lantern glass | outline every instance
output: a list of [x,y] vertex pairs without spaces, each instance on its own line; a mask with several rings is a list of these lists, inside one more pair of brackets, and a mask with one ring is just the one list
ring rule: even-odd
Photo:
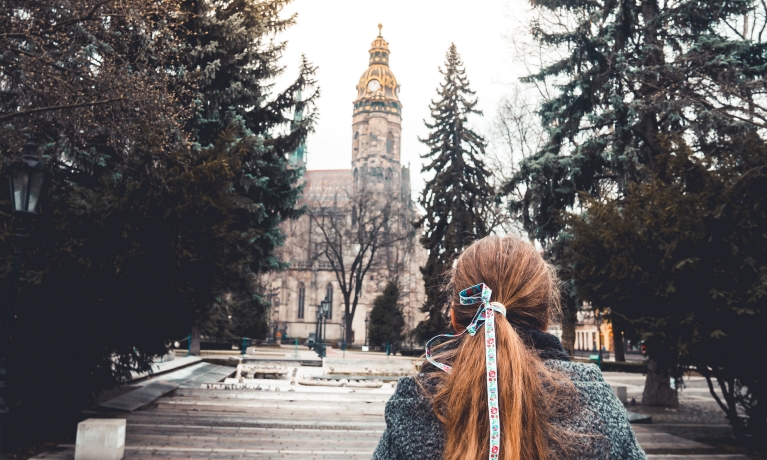
[[29,175],[27,170],[23,167],[13,168],[11,175],[11,186],[13,211],[25,211],[27,200],[27,196],[29,188]]
[[44,178],[44,172],[40,170],[32,170],[29,175],[29,183],[28,202],[26,211],[31,213],[38,214],[38,207],[43,186]]
[[327,314],[327,313],[329,309],[329,302],[327,299],[322,301],[322,305],[323,313]]

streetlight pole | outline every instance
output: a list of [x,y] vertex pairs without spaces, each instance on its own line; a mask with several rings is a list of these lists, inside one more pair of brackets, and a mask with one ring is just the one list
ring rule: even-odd
[[369,318],[366,312],[365,323],[365,346],[369,346]]
[[316,316],[315,337],[314,346],[314,350],[316,353],[319,349],[318,347],[321,342],[321,330],[320,326],[322,315],[321,309],[321,305],[319,304],[317,305]]
[[346,340],[346,325],[347,327],[346,318],[346,313],[344,312],[342,319],[342,335],[343,333],[342,340],[342,347],[343,357],[345,360]]
[[[317,352],[320,358],[326,357],[326,348],[324,342],[326,332],[326,328],[329,305],[330,303],[327,297],[317,306],[317,321],[315,338],[315,352]],[[323,331],[323,320],[325,324],[325,327]]]
[[601,311],[598,310],[596,315],[597,331],[597,335],[598,357],[598,366],[601,370],[602,366],[602,342],[601,325],[602,319],[601,315]]
[[6,391],[8,380],[8,350],[10,345],[15,297],[18,290],[23,252],[28,240],[28,234],[24,224],[27,218],[35,218],[39,213],[39,205],[43,190],[47,170],[37,155],[37,145],[29,141],[23,148],[22,160],[11,165],[9,178],[10,185],[12,212],[20,221],[12,240],[14,247],[14,259],[8,285],[5,319],[3,326],[2,343],[2,355],[0,359],[0,377],[3,381],[0,385],[0,391],[3,395],[0,399],[0,460],[4,460],[3,449],[3,431],[9,414]]

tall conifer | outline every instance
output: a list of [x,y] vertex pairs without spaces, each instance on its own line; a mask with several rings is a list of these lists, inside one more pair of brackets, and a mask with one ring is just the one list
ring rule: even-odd
[[[223,3],[210,0],[188,0],[185,5],[189,20],[185,27],[189,49],[185,66],[192,74],[195,85],[196,114],[187,122],[197,149],[211,148],[220,142],[229,142],[228,148],[237,150],[241,166],[232,185],[240,206],[233,218],[240,238],[233,248],[228,280],[220,287],[230,293],[229,299],[207,323],[211,333],[253,336],[262,336],[265,331],[265,302],[258,294],[254,275],[282,267],[273,250],[285,240],[278,226],[285,219],[299,217],[297,203],[301,192],[300,179],[301,170],[290,167],[289,156],[302,145],[315,122],[314,102],[318,96],[314,79],[315,68],[304,58],[293,83],[280,92],[274,90],[273,79],[283,73],[285,67],[279,62],[287,43],[274,38],[295,23],[295,16],[282,17],[283,9],[292,0],[235,0]],[[296,112],[302,112],[300,120],[293,117]],[[302,90],[307,97],[298,97]]]
[[663,172],[665,165],[660,145],[665,137],[688,136],[695,151],[704,156],[720,156],[729,153],[732,138],[767,125],[767,106],[757,95],[767,92],[767,83],[763,77],[767,60],[762,26],[767,10],[749,0],[686,0],[669,4],[651,0],[629,1],[574,1],[538,0],[533,4],[544,19],[533,21],[532,28],[535,39],[556,60],[526,78],[527,82],[556,85],[556,89],[538,110],[549,141],[536,153],[520,162],[518,171],[507,186],[507,190],[522,188],[524,198],[512,203],[513,210],[521,213],[527,231],[546,247],[562,230],[561,211],[573,207],[581,191],[595,197],[624,194],[630,183],[644,181],[648,173]]
[[[519,216],[528,235],[538,240],[569,286],[573,284],[565,254],[570,238],[561,218],[564,212],[580,204],[580,192],[597,199],[625,198],[631,186],[657,174],[661,180],[674,180],[664,176],[666,159],[660,146],[664,140],[685,137],[697,155],[711,159],[722,158],[732,152],[732,139],[765,127],[767,108],[759,94],[765,94],[767,83],[763,77],[767,56],[762,39],[767,6],[748,0],[658,2],[654,0],[624,1],[562,1],[538,0],[533,3],[539,16],[531,25],[533,35],[547,57],[554,59],[524,81],[553,87],[538,112],[548,141],[534,154],[522,159],[516,173],[505,186],[512,213]],[[574,341],[573,306],[577,303],[572,290],[567,290],[563,336],[569,349]],[[617,358],[621,356],[620,324],[613,322]]]
[[438,90],[438,99],[430,103],[431,121],[425,123],[431,132],[428,137],[420,140],[429,148],[429,152],[421,155],[427,162],[421,172],[433,173],[434,177],[428,181],[419,201],[425,210],[425,214],[416,224],[425,226],[420,242],[428,251],[428,258],[425,266],[421,268],[426,286],[427,299],[421,310],[429,313],[429,317],[418,325],[417,332],[422,339],[427,339],[447,328],[444,311],[448,298],[443,289],[444,276],[456,256],[475,239],[486,236],[490,230],[485,220],[487,208],[494,192],[488,180],[489,174],[483,159],[486,144],[484,139],[470,128],[467,117],[472,114],[483,115],[476,107],[477,101],[474,92],[470,89],[464,66],[455,47],[452,43],[447,53],[445,65],[439,72],[445,77]]

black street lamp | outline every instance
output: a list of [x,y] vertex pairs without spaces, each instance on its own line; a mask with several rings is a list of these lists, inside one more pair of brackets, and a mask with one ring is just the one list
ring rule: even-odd
[[369,346],[369,319],[367,315],[366,314],[365,321],[365,334],[366,332],[365,339],[365,346]]
[[[317,321],[315,338],[315,350],[320,358],[326,357],[326,348],[324,343],[326,332],[326,328],[328,313],[330,306],[330,302],[327,297],[317,306]],[[323,328],[323,322],[325,327]]]
[[602,335],[601,330],[602,318],[601,311],[597,309],[596,319],[595,323],[597,328],[597,336],[598,358],[598,366],[601,370],[602,366],[602,362],[603,358],[602,351]]
[[323,321],[324,327],[322,337],[323,335],[323,345],[327,339],[327,321],[329,317],[328,313],[330,308],[330,302],[327,297],[322,301],[323,317]]
[[[23,251],[29,236],[24,222],[33,219],[39,214],[39,208],[47,171],[43,163],[37,155],[37,145],[29,141],[23,148],[22,160],[14,163],[10,167],[9,180],[10,184],[11,212],[18,217],[20,222],[12,239],[14,250],[14,258],[9,280],[4,324],[2,338],[2,355],[0,359],[0,393],[5,394],[8,372],[7,366],[8,350],[10,341],[15,297],[18,289]],[[2,434],[9,412],[7,403],[4,397],[0,397],[0,460],[5,459],[2,450]]]
[[24,145],[24,152],[22,161],[12,164],[10,174],[10,182],[12,211],[16,213],[22,213],[28,215],[37,215],[39,212],[39,204],[45,179],[46,169],[36,153],[37,148],[36,144],[30,142]]
[[343,352],[343,358],[345,358],[346,342],[346,326],[347,328],[346,319],[346,313],[344,313],[342,319],[342,343],[341,347]]

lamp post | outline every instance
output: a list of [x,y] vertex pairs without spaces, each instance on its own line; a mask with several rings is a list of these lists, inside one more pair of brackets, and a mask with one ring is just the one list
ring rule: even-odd
[[321,302],[323,311],[323,332],[322,336],[323,340],[323,357],[326,357],[326,347],[325,343],[327,339],[327,321],[329,316],[330,302],[327,297]]
[[345,358],[346,342],[346,313],[344,313],[342,319],[342,346],[341,346],[343,354],[343,358]]
[[318,345],[320,343],[321,337],[320,338],[321,332],[320,328],[322,315],[321,309],[321,305],[318,303],[316,313],[316,317],[315,338],[313,347],[316,353],[319,350]]
[[602,342],[601,325],[602,319],[601,315],[601,311],[598,310],[596,316],[597,336],[598,358],[598,366],[601,370],[602,366]]
[[[317,306],[317,314],[316,312],[317,320],[315,346],[315,350],[320,358],[326,357],[326,348],[324,342],[326,332],[326,322],[330,303],[327,297]],[[323,330],[323,322],[325,323],[325,326]]]
[[[39,206],[45,180],[46,170],[44,165],[37,155],[37,145],[29,141],[23,148],[22,160],[11,164],[9,177],[11,200],[11,211],[18,218],[19,222],[16,232],[12,237],[14,249],[14,258],[9,280],[4,324],[2,338],[2,355],[0,359],[0,378],[2,382],[0,389],[5,396],[8,372],[7,361],[11,337],[11,323],[14,316],[13,312],[15,298],[18,288],[23,253],[28,237],[25,221],[32,220],[39,214]],[[4,459],[2,448],[4,426],[9,413],[7,402],[4,397],[0,397],[0,460]]]
[[367,314],[366,313],[365,322],[365,346],[369,346],[369,319]]

